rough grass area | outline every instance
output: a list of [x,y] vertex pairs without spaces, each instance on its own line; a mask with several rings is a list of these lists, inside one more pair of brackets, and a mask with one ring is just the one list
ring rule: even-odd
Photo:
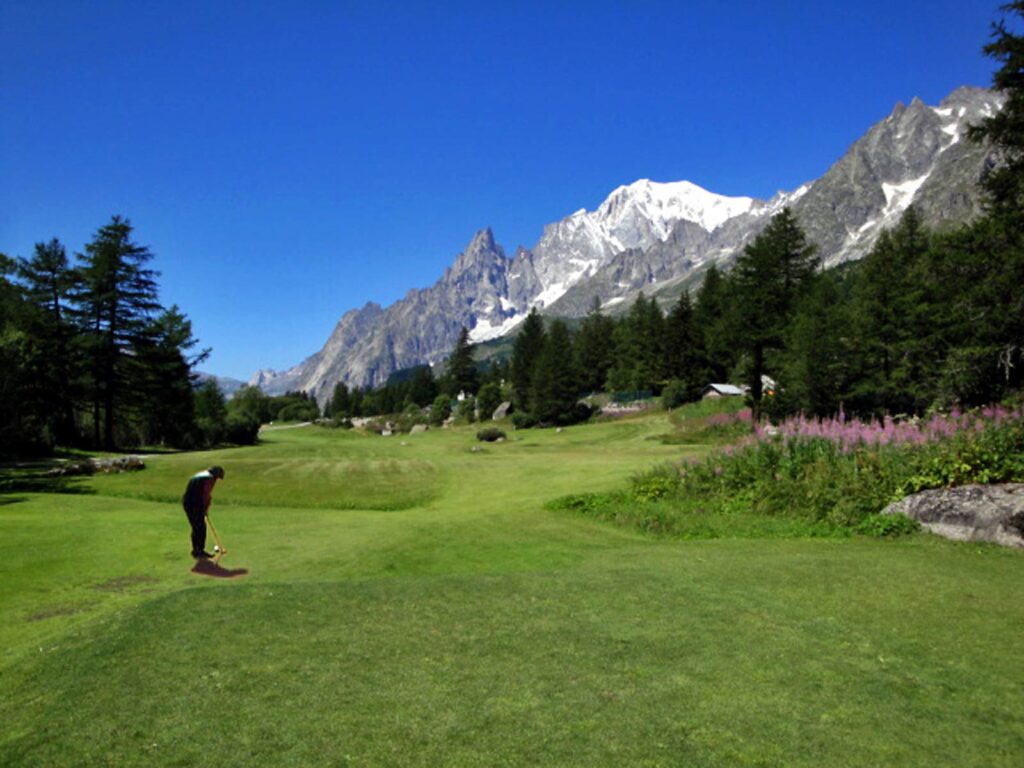
[[[795,538],[784,530],[747,531],[747,538],[685,541],[656,538],[545,506],[557,497],[625,488],[636,472],[696,450],[651,440],[673,428],[665,413],[564,430],[519,432],[476,453],[475,429],[435,431],[398,440],[309,427],[271,432],[257,448],[151,457],[142,474],[88,479],[78,495],[21,490],[0,504],[0,766],[189,766],[210,762],[250,766],[737,766],[1018,766],[1024,759],[1024,674],[1015,660],[1022,654],[1024,556],[992,547],[954,544],[918,534],[892,541],[863,538]],[[188,530],[177,500],[189,474],[214,462],[227,467],[211,513],[230,552],[224,565],[249,568],[249,575],[226,581],[191,575]]]

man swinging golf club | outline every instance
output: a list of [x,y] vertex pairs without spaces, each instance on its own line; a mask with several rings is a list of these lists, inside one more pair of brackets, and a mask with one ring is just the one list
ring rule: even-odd
[[[208,469],[198,473],[189,480],[183,499],[183,505],[191,527],[192,556],[197,559],[210,559],[214,556],[205,551],[207,514],[211,503],[213,489],[217,480],[225,477],[224,469],[219,466],[213,466]],[[218,550],[223,551],[218,539]]]

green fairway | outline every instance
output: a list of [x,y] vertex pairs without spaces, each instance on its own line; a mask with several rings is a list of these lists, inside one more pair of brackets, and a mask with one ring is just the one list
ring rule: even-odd
[[[941,541],[922,534],[900,540],[747,538],[682,541],[652,538],[544,506],[561,495],[621,488],[638,469],[706,450],[659,439],[673,430],[665,413],[565,429],[510,432],[506,443],[478,444],[472,427],[385,438],[316,427],[270,431],[260,447],[149,457],[144,472],[84,479],[73,494],[19,492],[0,499],[0,766],[193,766],[209,761],[229,766],[880,766],[1018,766],[1024,763],[1023,553]],[[213,579],[193,574],[181,494],[189,475],[214,463],[226,467],[210,513],[230,553],[222,565],[250,570],[238,579]]]

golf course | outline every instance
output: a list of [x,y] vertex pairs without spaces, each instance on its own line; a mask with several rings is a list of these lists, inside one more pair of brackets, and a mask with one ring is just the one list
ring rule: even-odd
[[[259,446],[146,456],[143,471],[23,484],[0,497],[0,766],[19,766],[748,766],[1019,766],[1024,764],[1024,553],[987,545],[952,543],[921,532],[891,540],[857,536],[755,538],[748,533],[687,540],[647,535],[550,505],[564,495],[623,489],[635,473],[709,449],[661,439],[671,428],[668,414],[661,411],[561,430],[511,430],[505,442],[478,443],[475,425],[389,437],[313,425],[263,432]],[[181,494],[190,475],[215,464],[225,468],[209,513],[228,552],[218,565],[245,574],[223,579],[194,573]]]

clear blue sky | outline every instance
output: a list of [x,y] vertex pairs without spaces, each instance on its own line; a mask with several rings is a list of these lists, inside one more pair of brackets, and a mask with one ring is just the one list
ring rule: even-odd
[[933,105],[960,84],[989,85],[993,64],[981,54],[999,3],[975,0],[767,2],[302,2],[64,2],[0,0],[0,252],[28,256],[35,242],[56,236],[76,252],[113,213],[127,216],[155,255],[164,304],[178,303],[193,321],[195,334],[214,352],[204,369],[245,379],[258,367],[285,368],[320,348],[342,313],[371,299],[387,306],[413,288],[431,285],[478,229],[490,225],[507,250],[536,243],[543,225],[582,207],[593,209],[616,186],[639,179],[690,180],[718,193],[765,197],[821,175],[866,128],[915,95]]

